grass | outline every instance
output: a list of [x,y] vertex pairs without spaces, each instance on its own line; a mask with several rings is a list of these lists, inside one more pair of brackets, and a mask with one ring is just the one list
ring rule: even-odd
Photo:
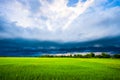
[[21,57],[21,58],[6,57],[1,57],[0,60],[0,80],[120,80],[120,59],[98,59],[92,58],[94,59],[78,58],[25,58]]

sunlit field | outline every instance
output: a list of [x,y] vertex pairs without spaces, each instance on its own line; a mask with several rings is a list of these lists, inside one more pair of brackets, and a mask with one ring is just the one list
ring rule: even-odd
[[98,59],[92,58],[90,59],[84,58],[80,59],[82,58],[26,58],[22,57],[18,58],[8,57],[1,57],[0,60],[0,80],[120,80],[120,59]]

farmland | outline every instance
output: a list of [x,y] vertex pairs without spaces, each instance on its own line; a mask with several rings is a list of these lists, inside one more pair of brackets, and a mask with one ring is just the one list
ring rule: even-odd
[[25,57],[1,57],[0,60],[0,80],[120,80],[120,59],[113,59],[111,58],[107,59],[101,58],[103,59],[95,58],[43,58]]

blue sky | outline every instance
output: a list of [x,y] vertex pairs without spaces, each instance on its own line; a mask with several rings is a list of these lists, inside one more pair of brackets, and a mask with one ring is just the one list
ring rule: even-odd
[[0,0],[0,37],[1,39],[6,38],[14,38],[12,39],[19,38],[23,38],[32,39],[53,41],[72,42],[81,42],[99,40],[99,39],[108,38],[119,37],[120,35],[120,0]]

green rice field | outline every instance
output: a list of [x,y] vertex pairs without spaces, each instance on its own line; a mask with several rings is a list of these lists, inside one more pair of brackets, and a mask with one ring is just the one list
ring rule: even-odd
[[120,59],[107,59],[89,58],[43,58],[25,57],[1,57],[0,60],[0,80],[120,80]]

